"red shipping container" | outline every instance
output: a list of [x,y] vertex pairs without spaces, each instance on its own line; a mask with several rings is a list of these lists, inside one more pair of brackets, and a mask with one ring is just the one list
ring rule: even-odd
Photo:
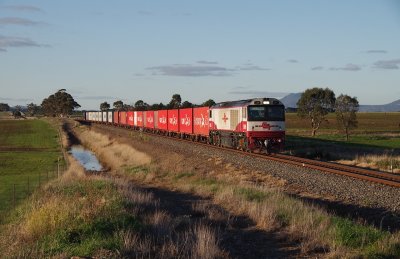
[[173,109],[175,110],[169,110],[167,111],[168,117],[168,131],[179,132],[179,110],[177,109]]
[[197,108],[193,108],[193,126],[194,134],[202,135],[204,136],[208,136],[209,134],[209,108],[207,107],[201,107]]
[[127,124],[131,126],[134,126],[134,115],[133,111],[128,111],[127,114]]
[[193,132],[193,122],[192,124],[193,118],[193,108],[186,108],[184,109],[180,109],[179,116],[179,123],[180,131],[181,133],[185,133],[192,134]]
[[162,110],[158,111],[158,123],[157,128],[161,130],[168,130],[168,111],[166,110]]
[[146,128],[154,129],[154,111],[146,111],[146,117],[145,115],[146,121]]
[[114,124],[118,124],[119,122],[119,112],[118,111],[114,111],[113,113],[114,119]]
[[119,114],[119,124],[122,125],[126,125],[127,123],[127,112],[123,111],[120,111]]
[[143,112],[141,111],[137,111],[137,126],[139,127],[143,127],[144,125],[143,116]]

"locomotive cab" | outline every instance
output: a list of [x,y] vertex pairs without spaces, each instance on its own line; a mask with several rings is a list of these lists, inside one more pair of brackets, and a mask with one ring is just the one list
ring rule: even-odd
[[251,149],[266,149],[267,153],[269,153],[273,150],[282,150],[283,148],[285,136],[285,109],[283,104],[277,100],[272,100],[266,98],[262,101],[256,101],[247,107],[248,116],[247,120],[248,128],[247,134],[249,143]]

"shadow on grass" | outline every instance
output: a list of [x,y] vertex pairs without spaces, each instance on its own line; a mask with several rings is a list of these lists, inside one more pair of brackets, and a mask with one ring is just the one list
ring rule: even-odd
[[357,156],[369,154],[379,154],[400,155],[400,148],[388,148],[372,144],[357,143],[347,142],[336,140],[324,139],[308,137],[288,135],[287,134],[284,153],[289,153],[296,156],[304,157],[314,159],[335,161],[333,160],[345,159],[354,160]]
[[187,225],[191,225],[199,223],[205,224],[215,229],[219,236],[219,246],[233,258],[285,258],[297,256],[299,251],[295,249],[290,250],[286,249],[280,249],[282,245],[287,246],[286,242],[278,237],[273,233],[262,230],[256,227],[256,222],[245,216],[233,216],[227,211],[221,207],[214,204],[209,200],[197,195],[157,188],[147,188],[141,187],[140,189],[146,192],[150,192],[154,194],[154,198],[160,200],[160,209],[166,212],[179,222],[178,228],[187,228]]
[[352,204],[346,204],[341,202],[324,200],[319,199],[315,198],[303,197],[292,193],[291,197],[301,200],[309,204],[316,205],[328,211],[328,212],[341,217],[346,218],[373,226],[381,230],[392,232],[392,233],[400,230],[400,214],[393,213],[384,208],[363,207]]

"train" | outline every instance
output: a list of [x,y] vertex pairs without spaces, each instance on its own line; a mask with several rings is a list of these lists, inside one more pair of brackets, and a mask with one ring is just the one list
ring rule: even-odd
[[283,150],[285,141],[285,108],[282,102],[274,98],[255,98],[243,100],[222,102],[209,107],[199,107],[161,110],[131,111],[110,110],[104,111],[83,111],[84,121],[97,123],[101,123],[169,136],[212,144],[212,145],[228,147],[248,151],[256,151],[269,153]]

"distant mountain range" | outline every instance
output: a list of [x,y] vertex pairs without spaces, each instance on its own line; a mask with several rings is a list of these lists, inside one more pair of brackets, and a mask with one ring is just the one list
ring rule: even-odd
[[[360,105],[359,110],[361,112],[400,112],[400,99],[393,102],[387,104],[381,105]],[[280,99],[282,101],[286,108],[297,108],[297,102],[300,98],[302,93],[291,93],[286,96]]]

